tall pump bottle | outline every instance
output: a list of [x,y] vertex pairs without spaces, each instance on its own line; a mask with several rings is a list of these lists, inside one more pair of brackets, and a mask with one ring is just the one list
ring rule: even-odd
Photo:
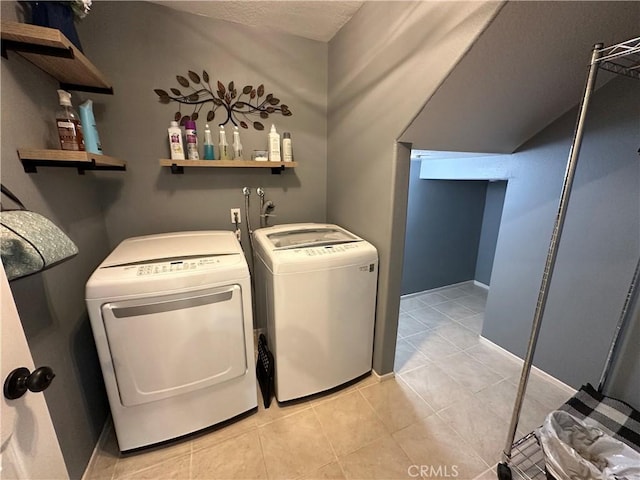
[[284,162],[293,162],[293,154],[291,136],[290,132],[283,132],[282,143],[282,158]]
[[237,126],[234,126],[233,138],[233,142],[232,146],[233,146],[234,159],[237,160],[242,160],[243,158],[243,149],[242,145],[240,141],[239,131]]
[[187,158],[190,160],[199,160],[198,147],[197,135],[196,124],[194,120],[185,121],[185,136],[186,142]]
[[276,126],[272,124],[270,131],[268,135],[269,145],[268,155],[269,157],[269,161],[277,162],[281,162],[280,140],[280,136],[277,132],[275,127]]
[[220,160],[230,160],[231,158],[229,147],[226,136],[226,132],[224,127],[221,123],[219,133],[219,150]]
[[63,90],[58,90],[60,108],[56,113],[56,125],[61,148],[62,150],[85,151],[84,138],[80,119],[77,113],[73,108],[71,102],[71,94]]

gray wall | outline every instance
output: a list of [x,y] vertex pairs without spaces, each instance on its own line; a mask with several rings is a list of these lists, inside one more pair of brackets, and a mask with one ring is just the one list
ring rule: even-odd
[[[2,59],[1,80],[2,121],[1,167],[2,183],[15,193],[27,207],[48,217],[66,232],[78,246],[80,252],[76,257],[45,272],[11,282],[11,287],[35,364],[51,366],[56,374],[55,380],[44,393],[70,476],[80,479],[108,414],[108,406],[84,300],[84,284],[93,270],[109,251],[109,247],[99,192],[100,183],[93,174],[78,175],[76,170],[41,168],[37,174],[25,174],[15,151],[19,148],[42,148],[55,146],[56,139],[51,136],[57,104],[56,82],[13,52],[9,52],[9,59]],[[2,19],[17,19],[16,4],[2,1]]]
[[482,222],[482,227],[478,247],[478,252],[475,270],[475,275],[474,279],[486,285],[490,285],[491,280],[491,276],[503,208],[507,185],[507,181],[492,181],[487,184],[485,205]]
[[473,2],[367,2],[329,44],[329,88],[327,206],[327,220],[342,225],[369,240],[377,247],[380,258],[380,266],[373,367],[379,373],[391,372],[393,368],[401,278],[409,171],[410,145],[396,143],[396,139],[420,109],[422,102],[431,95],[482,30],[501,4]]
[[[230,229],[229,208],[243,206],[242,186],[253,187],[252,228],[258,226],[256,187],[263,186],[276,205],[275,222],[325,221],[326,167],[327,44],[302,38],[184,13],[146,2],[108,2],[94,2],[90,15],[78,27],[87,54],[114,84],[115,96],[95,96],[97,121],[105,153],[128,161],[126,174],[110,177],[101,182],[101,195],[104,202],[108,234],[112,247],[126,237],[160,232],[205,229]],[[178,104],[161,105],[153,89],[177,87],[176,74],[186,75],[189,70],[208,71],[213,82],[220,80],[225,84],[234,81],[236,86],[265,84],[266,92],[272,92],[291,108],[293,117],[274,116],[265,122],[267,129],[274,122],[279,132],[291,131],[295,157],[301,166],[273,176],[268,169],[185,169],[184,175],[171,175],[167,167],[161,168],[158,163],[159,158],[168,158],[167,128]],[[253,150],[267,148],[267,131],[240,130],[246,156]],[[200,133],[204,130],[204,120],[198,120]],[[221,120],[222,113],[218,113],[211,126]],[[227,124],[227,136],[230,141],[231,129]]]
[[[534,361],[537,366],[574,387],[589,382],[597,384],[608,348],[640,251],[640,167],[637,156],[639,88],[636,81],[617,77],[595,94],[590,108],[572,196]],[[423,162],[421,176],[429,178],[448,168],[451,177],[482,178],[509,178],[483,329],[484,336],[519,356],[524,355],[535,307],[578,109],[573,109],[540,133],[513,155],[441,162]],[[613,393],[640,407],[640,365],[637,342],[627,341]],[[630,337],[638,339],[638,317],[636,310]]]
[[423,180],[419,178],[421,160],[412,160],[410,173],[406,232],[401,291],[403,295],[418,292],[474,279],[475,275],[487,188],[487,181],[465,181]]
[[[53,385],[45,394],[71,478],[81,477],[109,411],[84,300],[84,286],[91,273],[113,246],[126,237],[166,231],[208,229],[230,229],[228,208],[243,206],[242,186],[266,187],[267,197],[276,203],[277,222],[325,221],[326,157],[327,44],[185,14],[144,2],[94,2],[90,15],[77,26],[85,53],[114,84],[115,96],[95,95],[73,92],[74,106],[87,98],[93,98],[96,117],[105,153],[128,161],[127,171],[90,173],[81,177],[72,169],[41,168],[38,174],[25,175],[15,152],[20,147],[57,148],[55,134],[51,131],[52,117],[57,107],[57,82],[11,52],[9,61],[2,59],[2,181],[31,208],[48,216],[67,232],[81,250],[76,258],[40,275],[12,282],[11,286],[36,364],[51,365],[58,375]],[[184,176],[172,175],[158,164],[158,159],[168,157],[167,126],[177,108],[159,103],[153,89],[178,86],[174,76],[204,69],[210,73],[212,80],[235,81],[236,85],[262,84],[291,107],[294,116],[272,118],[279,131],[291,131],[298,168],[278,176],[265,169],[186,169]],[[266,147],[266,132],[242,131],[245,152]],[[2,19],[16,18],[16,4],[2,1]],[[257,197],[253,196],[252,227],[258,227]]]

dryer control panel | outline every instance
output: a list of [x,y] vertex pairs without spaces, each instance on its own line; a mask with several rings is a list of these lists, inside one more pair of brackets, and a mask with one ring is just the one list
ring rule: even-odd
[[135,266],[137,276],[144,276],[173,273],[205,270],[236,262],[235,256],[225,255],[221,256],[194,259],[178,259],[170,261],[155,263],[147,263]]

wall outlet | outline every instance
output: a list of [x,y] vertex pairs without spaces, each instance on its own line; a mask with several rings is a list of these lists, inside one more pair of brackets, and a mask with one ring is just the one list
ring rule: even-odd
[[241,223],[241,209],[239,208],[234,208],[230,209],[230,214],[231,222],[232,224]]

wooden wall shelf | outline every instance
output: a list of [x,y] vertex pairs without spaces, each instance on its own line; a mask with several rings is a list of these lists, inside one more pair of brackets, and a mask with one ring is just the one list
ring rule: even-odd
[[35,65],[59,81],[61,89],[113,94],[113,89],[109,82],[99,70],[57,29],[50,28],[15,22],[1,21],[2,56],[7,57],[7,50],[15,51]]
[[19,149],[18,154],[26,173],[37,173],[37,167],[43,166],[54,167],[58,167],[77,168],[79,174],[83,174],[87,170],[107,170],[126,171],[126,162],[109,156],[77,151],[37,149]]
[[279,174],[286,168],[293,168],[298,166],[298,162],[281,162],[259,161],[233,160],[182,160],[160,159],[160,165],[170,167],[173,174],[180,174],[184,173],[184,167],[225,168],[270,168],[272,172]]

